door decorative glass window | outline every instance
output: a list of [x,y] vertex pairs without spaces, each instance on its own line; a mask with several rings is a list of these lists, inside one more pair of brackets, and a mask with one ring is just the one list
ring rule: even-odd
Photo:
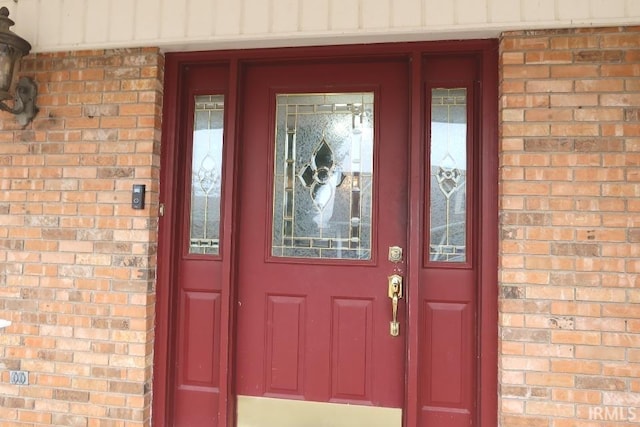
[[466,239],[467,231],[466,211],[467,145],[467,90],[463,88],[438,88],[432,90],[431,121],[430,172],[430,238],[429,257],[430,261],[466,262]]
[[337,94],[281,94],[277,96],[273,206],[272,256],[324,259],[352,259],[367,260],[371,258],[371,232],[374,132],[374,93],[341,93]]
[[224,95],[205,95],[195,97],[195,103],[191,179],[191,203],[189,253],[194,254],[210,254],[217,255],[219,251],[219,241],[222,163],[224,108]]

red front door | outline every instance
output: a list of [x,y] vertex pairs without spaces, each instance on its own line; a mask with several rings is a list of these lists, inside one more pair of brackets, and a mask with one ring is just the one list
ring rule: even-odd
[[[288,64],[251,66],[246,71],[244,84],[240,196],[239,229],[236,385],[239,425],[254,425],[252,420],[261,420],[263,426],[281,425],[290,414],[266,415],[255,408],[264,406],[281,408],[283,401],[255,398],[291,399],[287,411],[311,411],[306,405],[296,405],[296,401],[331,402],[326,408],[326,416],[349,405],[390,408],[389,419],[382,420],[379,412],[362,425],[401,426],[401,410],[404,400],[406,316],[405,304],[399,299],[396,315],[399,333],[393,337],[389,330],[393,312],[389,291],[389,276],[404,277],[404,261],[389,262],[389,247],[406,248],[407,226],[408,61],[396,60],[381,62]],[[334,419],[330,425],[354,425]],[[297,425],[305,425],[303,415],[298,415]]]
[[496,422],[496,170],[496,100],[495,43],[479,41],[449,45],[413,44],[339,48],[168,55],[163,144],[163,195],[166,216],[161,217],[154,389],[154,425],[184,427],[297,427],[301,426],[432,427],[493,426]]

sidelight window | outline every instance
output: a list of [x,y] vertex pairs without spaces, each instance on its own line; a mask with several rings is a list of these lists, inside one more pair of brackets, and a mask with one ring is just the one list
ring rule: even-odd
[[195,96],[195,106],[192,157],[191,166],[191,200],[189,254],[212,254],[216,256],[219,252],[222,163],[223,132],[224,112],[224,95],[218,95]]
[[451,262],[466,262],[467,258],[467,154],[467,90],[463,88],[435,88],[431,93],[430,186],[431,190],[429,207],[430,215],[430,234],[429,257],[430,261]]

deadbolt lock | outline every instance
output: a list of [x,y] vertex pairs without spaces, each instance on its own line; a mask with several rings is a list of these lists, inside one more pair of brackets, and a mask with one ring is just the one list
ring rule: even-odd
[[397,263],[402,262],[403,258],[403,251],[401,247],[397,246],[390,246],[389,249],[388,255],[388,259],[390,262]]

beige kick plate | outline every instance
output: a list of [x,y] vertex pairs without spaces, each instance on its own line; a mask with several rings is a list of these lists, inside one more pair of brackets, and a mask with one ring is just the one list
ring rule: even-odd
[[237,409],[237,427],[402,427],[402,410],[398,408],[388,408],[356,405],[316,402],[247,396],[238,396]]

